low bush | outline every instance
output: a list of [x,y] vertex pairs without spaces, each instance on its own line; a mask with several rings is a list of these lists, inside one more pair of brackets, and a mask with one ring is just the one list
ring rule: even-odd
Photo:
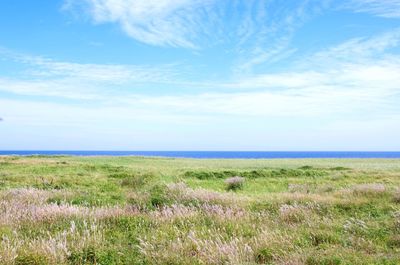
[[188,171],[183,175],[186,177],[191,177],[203,180],[208,179],[223,178],[232,177],[236,175],[238,173],[234,171],[214,171],[216,172],[208,171]]
[[299,167],[299,169],[305,170],[309,170],[313,169],[313,167],[308,165],[303,166]]
[[163,185],[159,184],[152,187],[149,192],[150,195],[149,200],[150,205],[148,206],[154,207],[158,207],[171,204],[172,202],[171,198],[168,195],[168,190],[166,185]]
[[237,176],[241,176],[249,179],[258,178],[284,177],[311,177],[326,176],[328,173],[324,170],[308,168],[306,169],[259,169],[247,171],[236,171],[230,170],[226,171],[186,171],[184,174],[185,177],[191,177],[203,180],[208,179],[223,178],[227,178]]
[[226,190],[231,191],[235,191],[243,188],[245,179],[243,177],[235,176],[236,177],[232,177],[225,180],[226,188]]
[[351,168],[344,167],[340,166],[336,166],[338,167],[333,167],[329,168],[330,170],[335,171],[344,171],[351,170]]

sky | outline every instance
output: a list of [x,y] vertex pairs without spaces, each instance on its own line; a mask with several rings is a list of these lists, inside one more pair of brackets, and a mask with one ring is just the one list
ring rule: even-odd
[[400,151],[400,0],[99,0],[1,0],[0,6],[0,150],[211,150],[298,151]]

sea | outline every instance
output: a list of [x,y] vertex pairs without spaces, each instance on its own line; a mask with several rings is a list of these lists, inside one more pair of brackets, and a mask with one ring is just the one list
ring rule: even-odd
[[47,156],[131,156],[158,157],[181,158],[212,159],[283,159],[306,158],[375,158],[398,159],[400,158],[400,151],[390,152],[383,152],[376,151],[372,152],[354,151],[85,151],[81,151],[45,150],[0,150],[0,155],[7,155],[30,156],[36,155]]

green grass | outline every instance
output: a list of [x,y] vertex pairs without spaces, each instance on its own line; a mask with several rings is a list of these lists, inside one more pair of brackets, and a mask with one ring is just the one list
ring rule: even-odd
[[[209,160],[129,157],[94,157],[46,156],[16,157],[0,156],[0,264],[400,264],[400,160],[378,159],[291,159],[261,160]],[[243,177],[244,181],[240,188],[230,189],[226,180],[236,176]]]

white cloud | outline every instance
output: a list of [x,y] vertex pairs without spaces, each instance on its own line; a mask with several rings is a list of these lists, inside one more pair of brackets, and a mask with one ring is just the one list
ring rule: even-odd
[[176,65],[156,65],[158,66],[144,65],[92,64],[59,61],[42,57],[16,53],[2,48],[0,52],[2,59],[15,63],[22,67],[22,70],[14,72],[14,76],[4,76],[0,75],[0,91],[4,91],[21,95],[42,96],[64,98],[68,99],[103,100],[108,98],[112,92],[117,93],[119,89],[134,88],[138,89],[147,87],[151,85],[168,84],[173,84],[179,80],[179,75],[176,69]]
[[305,58],[290,71],[271,74],[262,74],[240,79],[235,82],[220,83],[219,86],[234,89],[239,89],[243,92],[213,93],[199,95],[194,97],[153,99],[155,104],[162,104],[181,108],[186,111],[191,109],[211,113],[220,113],[236,115],[254,115],[268,117],[284,116],[289,117],[309,116],[330,117],[352,115],[362,115],[368,112],[370,116],[377,115],[383,115],[400,112],[400,106],[395,102],[400,99],[400,56],[389,53],[390,48],[399,46],[400,35],[397,29],[372,38],[352,40],[317,53],[309,58]]
[[249,69],[253,66],[269,60],[278,60],[287,53],[291,38],[295,29],[316,13],[324,6],[326,1],[310,1],[306,0],[296,1],[286,5],[278,5],[278,1],[250,0],[221,1],[217,0],[84,0],[84,5],[79,0],[65,0],[64,9],[69,10],[82,10],[89,14],[92,21],[97,24],[110,23],[117,24],[129,37],[144,43],[159,46],[181,47],[194,49],[208,47],[216,45],[226,45],[227,49],[233,49],[247,59],[251,57],[244,67]]
[[[228,146],[238,146],[225,135],[229,127],[235,131],[230,134],[233,139],[245,134],[252,139],[256,133],[258,142],[272,126],[275,133],[269,136],[291,144],[287,147],[293,149],[297,146],[308,146],[294,143],[288,130],[297,129],[296,124],[301,124],[299,132],[305,139],[315,138],[319,146],[327,146],[331,149],[346,149],[350,146],[372,148],[383,146],[392,148],[388,143],[397,139],[394,132],[387,132],[382,126],[394,131],[398,130],[397,119],[400,114],[400,56],[390,53],[391,49],[399,46],[398,29],[372,38],[354,39],[306,57],[289,69],[276,73],[267,73],[244,77],[233,81],[210,82],[206,80],[197,82],[168,78],[168,74],[160,71],[158,81],[163,86],[174,81],[177,87],[196,88],[201,87],[205,90],[165,96],[151,91],[136,92],[137,84],[148,79],[157,78],[157,71],[133,79],[124,72],[145,69],[139,66],[114,67],[61,62],[33,57],[20,57],[17,61],[27,65],[28,70],[39,69],[48,75],[34,75],[27,79],[0,78],[0,90],[20,95],[25,101],[0,99],[0,112],[5,121],[1,124],[4,128],[8,126],[53,129],[53,125],[60,129],[54,134],[69,137],[68,127],[93,134],[101,130],[102,139],[109,139],[110,135],[122,135],[121,139],[130,139],[135,136],[153,143],[151,139],[155,137],[161,141],[171,143],[168,134],[158,135],[159,130],[167,131],[173,139],[185,139],[188,149],[194,149],[190,142],[199,142],[207,131],[215,141],[215,146],[223,142]],[[47,103],[40,97],[32,98],[28,95],[63,98],[74,104]],[[339,148],[325,143],[338,135],[348,141]],[[123,92],[116,90],[113,84],[118,78],[131,85]],[[250,129],[236,125],[239,123],[248,125]],[[361,135],[367,130],[367,136],[361,141]],[[375,139],[370,144],[364,145],[368,139]],[[308,126],[314,126],[311,132],[306,132]],[[18,136],[23,139],[27,135],[21,132]],[[112,140],[108,146],[116,146]],[[262,148],[254,143],[254,149]],[[4,129],[0,134],[7,134]]]
[[306,65],[312,64],[314,65],[319,64],[319,68],[324,65],[328,67],[334,63],[353,62],[357,61],[358,62],[368,60],[368,63],[373,63],[369,60],[377,58],[377,59],[383,60],[385,55],[389,54],[390,49],[400,46],[400,27],[392,30],[370,38],[357,38],[351,39],[343,43],[316,53],[311,56],[305,62]]
[[253,33],[246,35],[246,41],[240,41],[238,47],[241,55],[237,63],[234,68],[235,72],[240,73],[244,72],[249,73],[253,72],[256,67],[261,66],[265,68],[290,57],[297,52],[297,48],[292,46],[292,40],[297,30],[314,17],[321,14],[326,7],[329,1],[324,0],[318,1],[301,0],[289,2],[284,5],[280,5],[278,1],[251,1],[255,14],[247,14],[242,21],[246,22],[245,27],[246,31]]
[[[141,116],[147,113],[180,117],[183,113],[194,116],[202,115],[210,117],[217,115],[272,117],[345,117],[349,115],[362,115],[367,112],[371,115],[383,115],[400,112],[399,105],[394,103],[400,96],[400,57],[386,52],[391,48],[398,46],[400,36],[397,29],[373,38],[352,40],[317,53],[290,70],[272,74],[260,74],[239,79],[235,81],[215,82],[202,81],[194,82],[184,80],[166,79],[169,74],[164,73],[157,79],[157,71],[150,71],[142,76],[132,79],[131,75],[134,67],[127,66],[121,70],[119,66],[113,67],[61,62],[55,62],[51,60],[24,59],[29,64],[46,68],[51,78],[37,78],[33,80],[16,80],[0,78],[0,90],[6,91],[22,95],[37,95],[75,99],[90,99],[101,106],[117,106],[123,108],[127,114],[130,108],[140,109]],[[175,88],[183,87],[187,89],[203,87],[203,92],[188,92],[178,95],[163,96],[158,93],[154,94],[151,90],[139,93],[135,89],[140,82],[148,82],[155,77],[162,86],[175,82]],[[115,89],[109,81],[120,80],[129,84],[123,93]],[[66,71],[65,76],[57,77]],[[348,58],[352,53],[357,56]],[[113,88],[113,93],[108,92]]]
[[79,12],[84,11],[95,24],[116,24],[125,34],[138,41],[151,45],[169,47],[182,47],[197,50],[211,49],[216,46],[233,55],[231,69],[237,74],[253,72],[254,68],[260,65],[270,65],[287,58],[295,53],[296,49],[291,46],[292,39],[296,30],[312,17],[322,12],[327,6],[329,0],[317,1],[304,0],[294,1],[284,5],[275,0],[237,0],[233,1],[221,0],[140,0],[66,0],[64,9]]
[[[273,4],[279,1],[251,0],[247,1],[185,0],[84,0],[94,23],[114,23],[120,26],[124,32],[136,40],[153,45],[194,48],[210,45],[221,45],[218,49],[226,51],[239,71],[249,69],[237,77],[229,73],[213,81],[203,73],[196,75],[196,63],[189,65],[123,65],[78,63],[33,56],[14,54],[0,50],[3,59],[10,60],[21,69],[8,75],[0,73],[0,91],[14,100],[0,99],[0,111],[5,121],[1,125],[11,124],[21,128],[26,125],[50,128],[53,124],[65,128],[75,128],[91,131],[90,135],[109,130],[116,135],[127,133],[122,139],[130,139],[128,134],[144,130],[139,139],[145,139],[146,132],[166,130],[180,134],[177,141],[185,138],[185,133],[177,133],[193,130],[191,141],[201,143],[195,137],[202,137],[202,128],[220,133],[220,142],[227,138],[228,127],[234,130],[233,134],[248,133],[250,139],[255,131],[259,131],[259,140],[263,137],[262,132],[276,126],[283,130],[296,128],[293,123],[301,123],[300,130],[307,135],[308,122],[328,136],[320,140],[325,141],[336,132],[355,140],[362,130],[370,130],[381,135],[386,135],[383,129],[374,129],[374,125],[396,130],[400,127],[394,123],[400,114],[400,57],[397,50],[400,45],[400,28],[371,38],[356,38],[290,62],[280,71],[276,68],[260,67],[255,71],[250,71],[256,66],[274,63],[297,51],[291,48],[292,37],[298,26],[306,22],[309,17],[321,11],[312,9],[325,8],[324,3],[309,1],[294,1],[292,6],[280,4],[277,10]],[[384,17],[397,17],[396,1],[359,1],[352,1],[351,8],[359,12],[367,12]],[[68,0],[70,10],[79,0]],[[253,127],[247,131],[238,121]],[[354,130],[359,134],[347,133],[345,129]],[[288,132],[285,140],[291,140]],[[264,70],[273,68],[274,72]]]
[[38,77],[69,78],[76,80],[80,80],[117,83],[136,82],[166,82],[172,78],[176,78],[177,74],[174,70],[174,65],[134,65],[112,64],[100,64],[78,63],[59,61],[37,56],[29,56],[24,54],[4,53],[5,57],[23,64],[30,66],[28,74]]
[[[208,12],[207,6],[215,0],[85,0],[88,6],[89,12],[92,18],[95,23],[117,23],[127,35],[142,42],[154,45],[169,46],[175,46],[193,48],[196,46],[193,41],[201,28],[201,24],[202,14]],[[66,1],[65,7],[72,9],[75,1]]]
[[400,0],[352,0],[345,4],[344,7],[354,10],[356,12],[369,13],[377,16],[389,18],[400,18]]
[[62,79],[58,80],[23,80],[4,78],[0,78],[0,91],[12,93],[17,95],[28,96],[54,97],[66,99],[77,100],[97,100],[105,97],[103,95],[99,95],[98,91],[91,85],[87,83],[86,84],[77,80]]

